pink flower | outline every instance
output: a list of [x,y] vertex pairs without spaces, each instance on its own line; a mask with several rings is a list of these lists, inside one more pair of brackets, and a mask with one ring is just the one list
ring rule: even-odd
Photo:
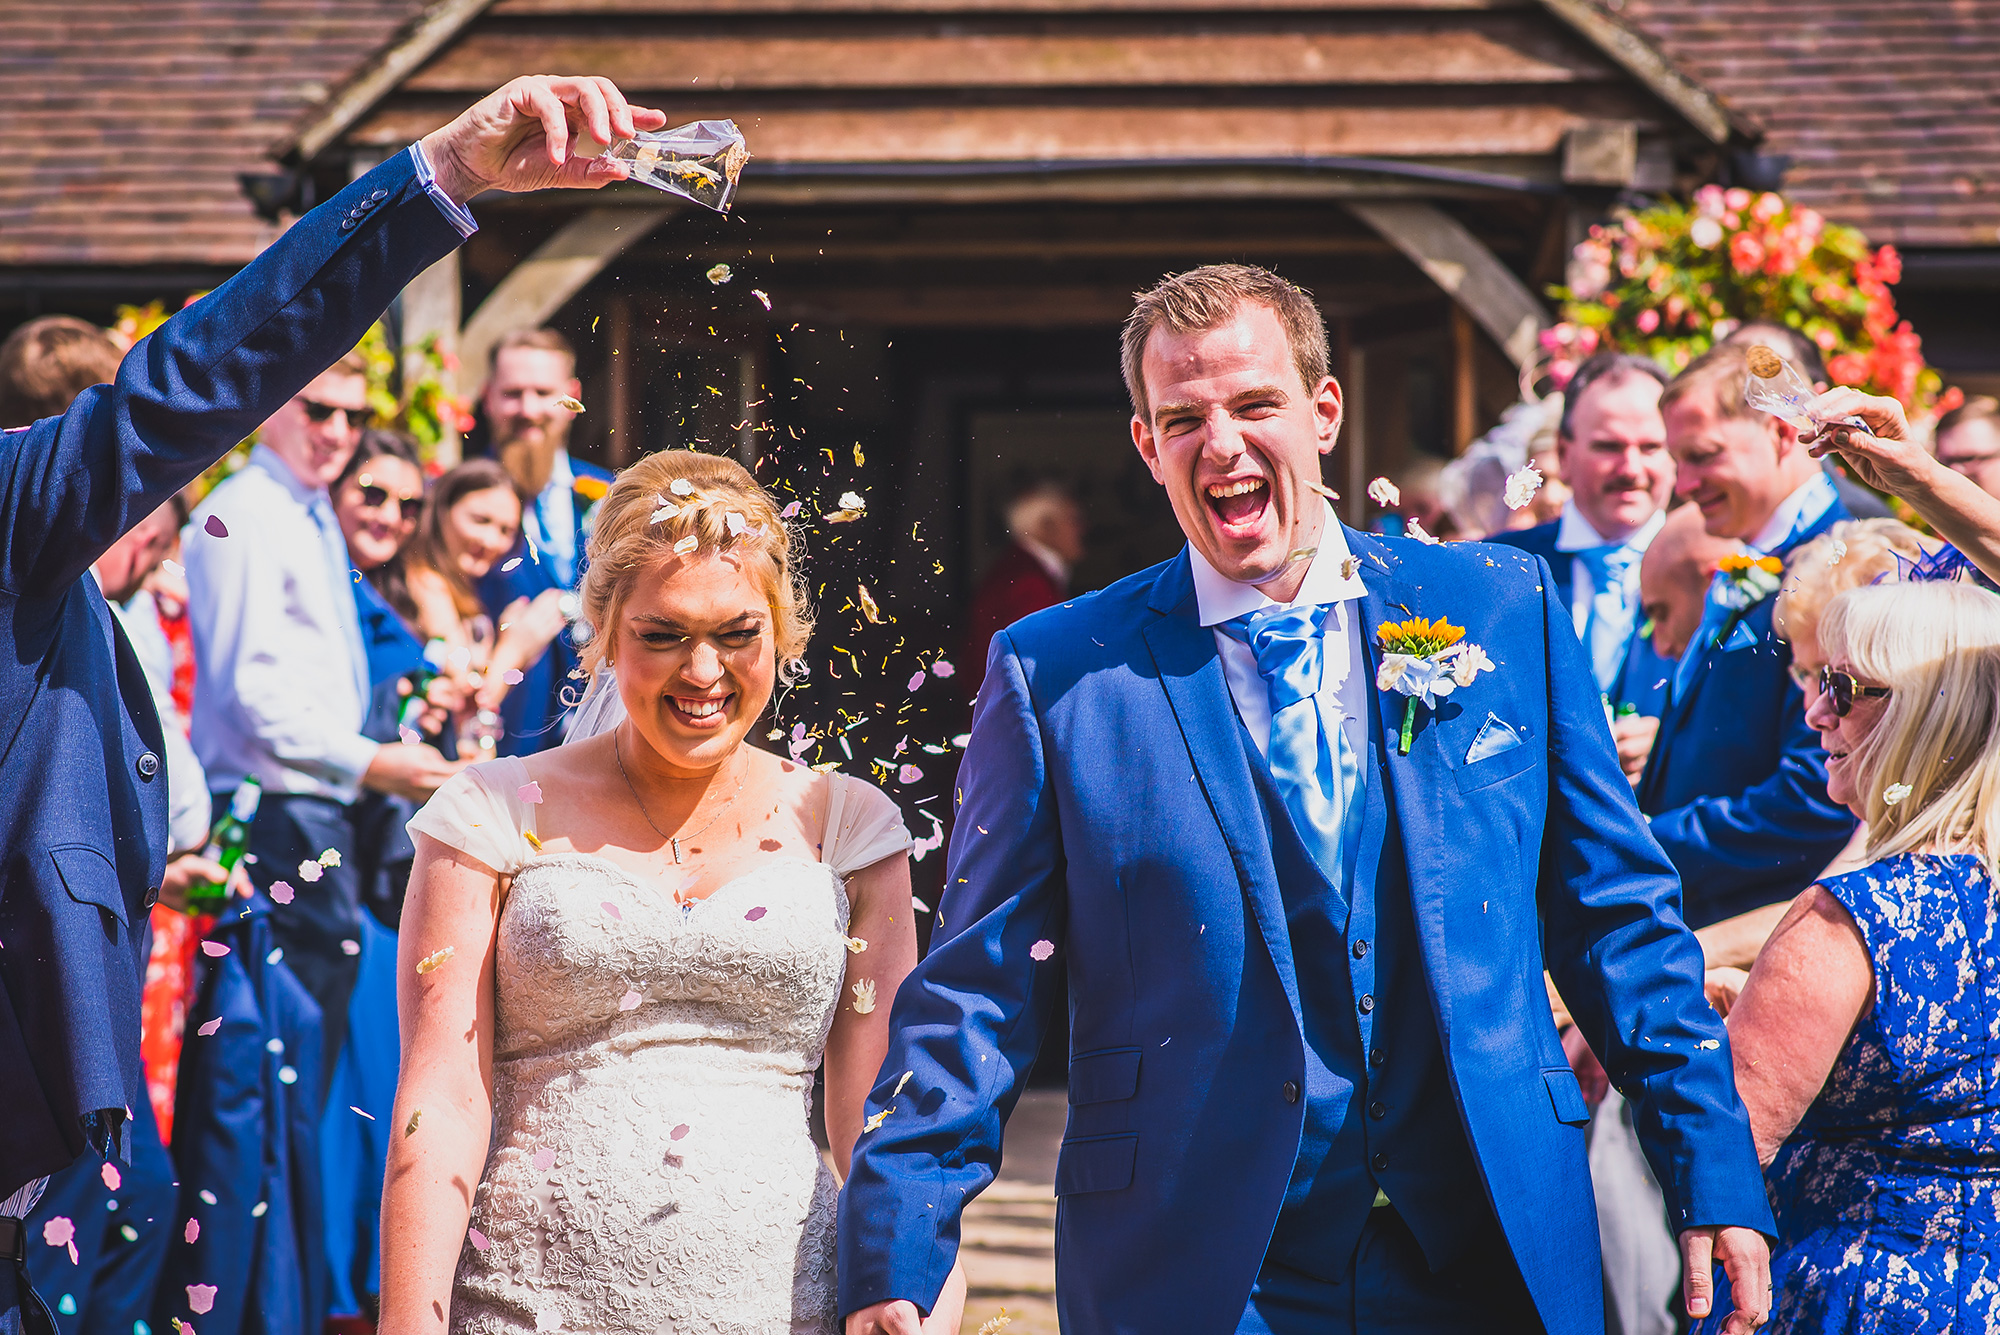
[[1728,210],[1735,212],[1739,212],[1749,206],[1753,199],[1748,190],[1741,188],[1730,188],[1725,192],[1724,201]]
[[1692,244],[1703,250],[1713,249],[1723,241],[1723,229],[1718,221],[1711,217],[1703,216],[1696,218],[1689,226],[1689,239]]
[[1722,187],[1711,184],[1701,187],[1695,192],[1694,201],[1697,213],[1701,217],[1709,219],[1719,219],[1727,207]]
[[1784,213],[1786,206],[1782,197],[1775,193],[1767,191],[1758,196],[1751,208],[1751,217],[1761,223],[1768,223]]
[[1756,237],[1748,233],[1739,233],[1731,239],[1730,248],[1731,260],[1738,273],[1746,274],[1754,272],[1763,264],[1765,256],[1764,246]]
[[1639,312],[1635,318],[1635,324],[1641,333],[1650,335],[1658,330],[1661,320],[1659,310],[1648,308]]

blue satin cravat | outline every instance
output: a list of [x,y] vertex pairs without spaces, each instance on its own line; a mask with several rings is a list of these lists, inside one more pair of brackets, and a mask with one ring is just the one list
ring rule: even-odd
[[1600,690],[1609,693],[1617,686],[1628,653],[1635,618],[1627,576],[1641,554],[1621,542],[1576,551],[1575,558],[1583,563],[1592,580],[1592,593],[1583,637]]
[[1271,713],[1271,729],[1266,756],[1274,778],[1301,837],[1330,881],[1338,888],[1348,885],[1347,860],[1354,850],[1353,828],[1361,810],[1356,795],[1360,774],[1354,750],[1339,725],[1339,712],[1320,702],[1324,649],[1323,626],[1337,604],[1267,609],[1225,621],[1217,628],[1250,648],[1267,689]]

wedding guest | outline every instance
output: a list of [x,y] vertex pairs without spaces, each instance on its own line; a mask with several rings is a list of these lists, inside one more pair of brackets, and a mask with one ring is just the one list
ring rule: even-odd
[[1787,422],[1750,409],[1743,400],[1748,367],[1743,349],[1722,344],[1696,360],[1664,390],[1660,403],[1679,493],[1698,510],[1709,535],[1742,543],[1744,553],[1728,557],[1708,588],[1702,619],[1674,670],[1667,709],[1638,789],[1640,808],[1683,879],[1685,918],[1695,929],[1798,892],[1838,853],[1854,829],[1851,817],[1825,796],[1825,758],[1803,716],[1803,696],[1789,677],[1790,651],[1771,635],[1772,598],[1781,581],[1770,569],[1794,549],[1848,516],[1830,480]]
[[1965,477],[1990,495],[2000,497],[2000,400],[1987,396],[1975,396],[1939,417],[1934,434],[1936,458],[1940,463]]
[[[580,579],[592,508],[605,494],[612,477],[607,471],[571,456],[566,446],[575,412],[564,404],[581,393],[572,347],[557,330],[532,328],[512,331],[496,342],[481,403],[494,455],[526,502],[520,519],[521,539],[479,582],[479,598],[496,622],[510,620],[509,607],[523,597],[533,601],[554,590],[557,602],[574,590]],[[553,637],[546,651],[521,666],[525,677],[501,702],[502,753],[525,755],[560,742],[562,719],[582,688],[576,644],[566,631]]]
[[358,446],[330,490],[333,509],[346,544],[350,567],[363,577],[354,583],[356,608],[374,690],[422,668],[424,642],[417,634],[418,610],[409,590],[403,552],[414,535],[423,509],[424,473],[414,444],[396,432],[372,429],[362,432]]
[[[167,849],[167,801],[157,752],[160,724],[138,666],[120,652],[102,595],[83,573],[129,527],[197,476],[359,339],[399,290],[475,230],[463,202],[490,188],[597,187],[627,175],[618,163],[570,156],[571,118],[602,140],[665,124],[661,113],[634,111],[608,80],[538,77],[517,79],[420,143],[361,176],[289,230],[245,269],[134,347],[111,386],[88,389],[61,414],[0,437],[0,532],[7,534],[0,580],[0,734],[11,738],[0,800],[0,849],[7,849],[7,948],[0,951],[0,989],[10,1000],[12,1041],[0,1056],[0,1250],[0,1333],[51,1321],[21,1269],[25,1224],[47,1178],[86,1151],[123,1155],[137,1088],[139,993],[143,955],[131,926],[154,904]],[[318,1315],[271,1286],[278,1278],[252,1269],[236,1266],[208,1324],[214,1329],[309,1328]],[[264,1035],[249,1045],[248,1069],[268,1066]],[[239,1038],[258,1027],[254,1005],[234,1016]]]
[[33,319],[12,331],[0,345],[0,427],[19,426],[63,413],[84,389],[113,379],[124,352],[106,331],[77,317],[57,315]]
[[[1825,392],[1831,384],[1821,347],[1801,331],[1769,321],[1753,320],[1738,327],[1722,340],[1723,344],[1744,348],[1760,345],[1769,346],[1796,367],[1817,392]],[[1857,518],[1889,518],[1893,514],[1880,496],[1857,483],[1829,459],[1821,464],[1850,514]]]
[[1995,858],[2000,855],[2000,599],[1963,583],[1888,584],[1852,590],[1831,601],[1818,627],[1826,665],[1807,711],[1829,755],[1828,792],[1870,828],[1867,867],[1818,881],[1798,897],[1758,958],[1728,1023],[1737,1080],[1771,1189],[1779,1230],[1773,1261],[1773,1332],[1984,1330],[2000,1328],[2000,1230],[1994,1226],[1991,1165],[2000,1155],[2000,1076],[1991,1039],[1991,1016],[2000,1010],[2000,965],[1991,949]]
[[960,660],[967,690],[974,698],[984,677],[988,648],[996,632],[1021,618],[1061,601],[1069,593],[1071,574],[1084,555],[1087,524],[1081,507],[1065,485],[1052,478],[1032,478],[1017,486],[1007,500],[1004,515],[1010,542],[984,573],[973,594],[966,645]]
[[1709,535],[1698,507],[1684,505],[1669,512],[1641,563],[1640,607],[1655,653],[1670,665],[1677,662],[1693,640],[1702,619],[1709,590],[1722,559],[1741,550],[1735,541]]

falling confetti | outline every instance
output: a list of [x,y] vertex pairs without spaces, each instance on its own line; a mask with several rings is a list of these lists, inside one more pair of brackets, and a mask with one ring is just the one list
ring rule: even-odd
[[517,796],[524,804],[540,804],[544,801],[542,791],[537,781],[531,781],[517,787]]
[[864,1132],[871,1132],[879,1128],[893,1110],[892,1107],[883,1109],[867,1118],[864,1124]]
[[637,990],[629,990],[619,999],[618,1008],[621,1012],[628,1012],[636,1009],[642,1004],[643,998]]
[[733,538],[742,535],[748,527],[747,520],[740,512],[732,510],[725,512],[724,519],[725,528],[729,536]]
[[522,833],[524,838],[537,853],[543,850],[543,845],[537,836],[533,831],[524,830]]
[[951,678],[955,673],[955,666],[945,659],[940,658],[931,665],[931,673],[940,679]]
[[1385,477],[1377,477],[1368,484],[1366,491],[1369,498],[1379,507],[1385,509],[1395,508],[1400,502],[1400,489]]
[[220,1029],[222,1022],[221,1017],[217,1017],[199,1026],[196,1032],[201,1036],[212,1036]]
[[891,1095],[892,1100],[899,1096],[906,1084],[913,1076],[913,1071],[906,1071],[899,1079]]
[[467,1240],[475,1250],[483,1253],[490,1248],[491,1243],[485,1234],[475,1227],[469,1227],[467,1233]]
[[1440,545],[1440,540],[1427,532],[1417,520],[1413,518],[1408,521],[1407,530],[1408,536],[1426,545]]
[[351,939],[343,939],[340,943],[340,947],[343,953],[348,956],[357,956],[360,952],[360,945],[358,941]]
[[1698,1045],[1699,1048],[1706,1050],[1719,1050],[1721,1045],[1719,1040],[1711,1039],[1707,1039],[1701,1041]]
[[415,1134],[418,1128],[422,1114],[422,1109],[418,1108],[413,1111],[405,1127],[404,1132],[406,1138]]
[[206,1315],[212,1308],[218,1289],[216,1285],[190,1284],[185,1286],[188,1306],[196,1315]]
[[218,1199],[212,1190],[204,1188],[199,1193],[200,1198],[207,1204],[212,1206],[218,1204]]
[[1045,961],[1052,957],[1054,950],[1053,943],[1046,939],[1036,941],[1031,947],[1029,953],[1031,958],[1038,962]]
[[218,515],[210,514],[204,522],[204,531],[211,536],[219,539],[228,537],[228,529],[224,523]]
[[761,290],[751,289],[751,295],[757,299],[768,312],[772,309],[772,302],[769,296]]
[[670,1140],[677,1141],[683,1139],[690,1133],[691,1127],[687,1124],[683,1123],[675,1126],[670,1132]]
[[980,1327],[976,1335],[997,1335],[1014,1321],[1003,1306],[997,1315],[986,1322]]
[[684,555],[694,551],[699,546],[699,537],[694,534],[689,534],[674,542],[672,549],[676,555]]
[[350,1111],[367,1120],[372,1122],[377,1120],[373,1115],[358,1107],[350,1104]]
[[66,1247],[73,1265],[80,1264],[79,1254],[75,1242],[75,1228],[72,1220],[66,1216],[57,1216],[44,1223],[43,1234],[45,1244],[54,1247]]
[[898,782],[902,784],[912,784],[922,779],[924,773],[917,765],[905,764],[898,771]]
[[503,573],[510,573],[522,564],[523,558],[517,556],[511,558],[502,564],[501,569]]
[[730,281],[734,277],[732,267],[725,263],[717,263],[706,271],[706,277],[711,284],[719,286]]
[[1846,542],[1835,537],[1831,542],[1831,553],[1827,563],[1829,567],[1837,565],[1845,556],[1848,550]]
[[298,877],[309,884],[318,882],[322,878],[323,872],[321,865],[315,860],[308,859],[300,863],[297,872]]
[[866,506],[865,498],[853,491],[846,491],[841,494],[838,501],[839,508],[850,510],[864,510]]
[[565,394],[556,400],[559,406],[573,413],[581,413],[585,411],[585,406],[580,400]]
[[1534,463],[1528,462],[1506,478],[1503,499],[1510,510],[1524,509],[1543,485],[1543,476]]
[[288,1064],[280,1067],[278,1074],[280,1082],[286,1085],[290,1085],[296,1083],[298,1076],[296,1069]]
[[184,1241],[190,1245],[196,1242],[200,1234],[201,1229],[198,1219],[190,1217],[187,1221],[184,1231]]
[[1356,556],[1350,555],[1342,560],[1339,569],[1340,577],[1344,580],[1349,580],[1355,578],[1361,565],[1360,558]]
[[114,1192],[120,1189],[122,1179],[119,1169],[113,1163],[107,1162],[101,1166],[101,1177],[106,1187]]
[[906,689],[911,692],[916,691],[924,682],[926,678],[926,673],[920,669],[909,679]]
[[519,685],[525,679],[525,675],[521,670],[510,668],[503,672],[502,677],[503,683],[509,686]]
[[317,861],[322,868],[331,868],[341,866],[341,856],[337,850],[330,848],[322,852]]
[[854,955],[867,951],[869,943],[864,939],[856,937],[845,937],[844,939],[847,950]]
[[1883,794],[1884,805],[1893,806],[1898,805],[1909,797],[1913,791],[1912,785],[1904,783],[1898,783],[1890,786]]
[[287,905],[293,902],[295,897],[295,890],[289,883],[282,880],[272,882],[268,892],[270,898],[279,905]]
[[204,941],[201,946],[203,953],[212,957],[220,957],[230,953],[230,947],[222,943],[214,941]]
[[420,974],[428,974],[439,968],[455,955],[455,946],[448,945],[421,959],[416,966],[416,971]]
[[869,622],[876,624],[882,624],[882,618],[879,606],[865,584],[858,584],[858,605]]
[[744,915],[745,920],[752,922],[760,921],[768,912],[767,908],[759,905],[747,911]]
[[1316,479],[1303,479],[1308,489],[1331,501],[1337,501],[1341,498],[1338,493]]
[[876,1007],[877,997],[877,988],[873,979],[864,979],[853,984],[852,991],[854,996],[853,1009],[857,1014],[868,1014],[873,1012]]

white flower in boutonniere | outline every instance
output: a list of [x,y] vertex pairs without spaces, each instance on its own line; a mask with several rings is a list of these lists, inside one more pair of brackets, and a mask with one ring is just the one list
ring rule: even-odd
[[1397,752],[1407,756],[1411,746],[1418,705],[1435,708],[1438,699],[1450,694],[1456,688],[1471,686],[1480,672],[1494,670],[1495,664],[1479,645],[1464,642],[1465,629],[1450,625],[1447,620],[1413,617],[1406,621],[1383,623],[1378,629],[1378,644],[1383,655],[1376,679],[1377,690],[1398,692],[1408,697]]

